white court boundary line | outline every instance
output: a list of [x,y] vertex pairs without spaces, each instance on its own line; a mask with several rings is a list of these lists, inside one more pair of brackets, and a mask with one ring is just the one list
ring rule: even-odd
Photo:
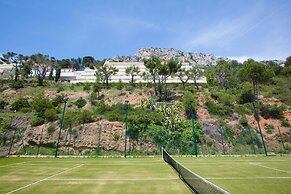
[[15,165],[26,163],[27,162],[20,162],[18,163],[9,164],[5,165],[1,165],[0,167],[5,167]]
[[[152,165],[151,163],[147,164],[87,164],[86,162],[86,166],[94,166],[100,168],[100,167],[109,166],[117,166],[115,167],[119,166],[117,167],[122,166],[147,166]],[[53,162],[52,164],[35,164],[29,163],[30,166],[53,166]],[[158,164],[161,165],[165,165],[163,164]],[[155,165],[157,165],[156,163]]]
[[111,178],[105,179],[107,178],[79,178],[65,179],[61,179],[55,178],[57,179],[50,179],[46,181],[154,181],[171,180],[180,180],[180,178],[176,177],[172,177],[174,178]]
[[277,171],[286,173],[291,174],[291,172],[283,170],[282,170],[275,168],[270,167],[255,163],[251,163],[249,164],[253,165],[265,168]]
[[47,180],[54,177],[67,172],[80,167],[84,165],[85,164],[80,164],[80,165],[67,169],[58,173],[45,178],[29,184],[19,188],[6,193],[6,194],[10,194],[26,188],[32,185],[34,185]]
[[[125,161],[109,161],[101,160],[99,161],[89,161],[88,165],[89,164],[96,164],[96,162],[100,162],[100,165],[103,165],[102,163],[105,163],[104,165],[106,165],[106,163],[104,162],[109,162],[113,164],[111,165],[116,165],[113,163],[119,164],[117,165],[125,165],[127,163],[130,162],[130,163],[134,163],[149,164],[147,163],[154,164],[152,163],[157,164],[158,164],[162,162],[162,160],[156,161],[149,161],[151,162],[145,161],[129,161],[131,160]],[[80,161],[54,161],[54,163],[77,163]],[[29,161],[32,163],[51,163],[51,161]],[[124,163],[125,163],[125,164],[122,164]]]
[[[152,181],[161,180],[180,180],[180,178],[131,178],[133,179],[127,178],[118,178],[114,179],[94,178],[89,179],[87,178],[81,178],[65,179],[61,179],[55,178],[57,179],[50,179],[46,181],[149,181],[154,180]],[[214,180],[237,180],[260,179],[291,179],[291,175],[290,177],[205,177],[205,179]],[[191,178],[194,179],[200,179],[198,178]]]
[[216,177],[210,178],[212,177],[207,178],[207,177],[204,179],[217,180],[248,180],[255,179],[253,180],[260,179],[291,179],[291,175],[290,177]]

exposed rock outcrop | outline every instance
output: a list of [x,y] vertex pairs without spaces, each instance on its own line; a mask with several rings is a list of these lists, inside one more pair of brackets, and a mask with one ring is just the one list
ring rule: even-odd
[[135,55],[131,56],[119,56],[108,59],[111,61],[115,61],[122,62],[120,61],[127,62],[138,62],[143,60],[144,58],[147,59],[152,56],[156,56],[163,60],[168,60],[172,58],[176,59],[181,62],[186,62],[198,64],[204,66],[215,65],[219,59],[213,55],[209,54],[206,54],[198,52],[185,52],[172,48],[140,48]]
[[[103,119],[97,122],[89,123],[75,127],[70,131],[67,129],[62,130],[60,138],[59,146],[59,150],[63,152],[72,153],[82,153],[88,150],[94,152],[98,148],[105,151],[109,151],[111,150],[123,152],[124,150],[124,124],[120,122],[113,122]],[[58,137],[59,130],[59,126],[55,122],[54,124],[50,123],[35,127],[28,127],[24,130],[23,135],[23,142],[19,140],[15,145],[14,143],[11,153],[15,154],[22,146],[39,145],[46,147],[55,147]],[[127,137],[127,150],[131,150],[133,148],[136,150],[156,150],[157,148],[151,141],[137,142],[130,142]],[[53,125],[55,126],[55,130],[49,135],[48,128]]]

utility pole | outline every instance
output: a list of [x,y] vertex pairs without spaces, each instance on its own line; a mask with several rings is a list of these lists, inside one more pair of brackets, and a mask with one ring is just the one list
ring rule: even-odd
[[124,139],[124,158],[126,158],[126,148],[127,144],[126,137],[126,132],[128,128],[128,105],[129,101],[127,100],[124,102],[126,103],[125,106],[126,113],[125,118],[125,124]]
[[267,151],[263,136],[261,128],[259,121],[259,117],[257,111],[256,112],[255,102],[253,102],[252,105],[253,105],[254,113],[258,126],[262,141],[265,153],[266,156],[268,156],[267,153]]
[[192,105],[193,101],[190,101],[190,110],[191,114],[192,126],[193,139],[194,143],[194,154],[197,158],[198,153],[197,148],[197,144],[195,132],[195,128],[194,117],[193,109]]
[[58,147],[61,134],[61,129],[62,131],[64,117],[66,106],[67,100],[69,99],[65,99],[64,101],[64,105],[63,109],[62,116],[60,124],[60,128],[58,136],[58,138],[56,146],[55,154],[55,158],[57,158],[58,154]]

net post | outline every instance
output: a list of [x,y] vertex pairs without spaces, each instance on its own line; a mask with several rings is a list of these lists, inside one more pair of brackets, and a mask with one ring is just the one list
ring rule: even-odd
[[253,101],[252,103],[254,111],[255,118],[257,122],[258,126],[262,141],[265,153],[265,156],[269,156],[267,154],[267,151],[265,143],[262,132],[261,127],[259,121],[259,117],[257,111],[256,112],[255,102]]

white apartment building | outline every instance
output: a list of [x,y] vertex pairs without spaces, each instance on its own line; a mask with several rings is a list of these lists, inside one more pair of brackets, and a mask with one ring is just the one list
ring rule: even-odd
[[[71,83],[88,82],[95,82],[96,78],[95,74],[95,70],[89,68],[85,68],[85,69],[81,71],[77,71],[73,69],[66,68],[61,70],[61,78],[59,78],[63,81],[67,81]],[[105,64],[109,66],[115,67],[119,70],[118,71],[116,75],[112,76],[110,82],[117,82],[121,81],[125,83],[127,83],[131,81],[131,76],[127,76],[125,72],[125,69],[130,66],[135,66],[139,67],[140,71],[140,75],[141,74],[146,71],[146,67],[144,66],[144,62],[118,62],[106,61]],[[7,77],[4,73],[8,73],[12,71],[14,65],[10,64],[1,64],[0,67],[0,77]],[[171,83],[179,83],[180,81],[178,77],[169,77],[168,81],[166,82]],[[139,76],[135,76],[134,79],[135,82],[146,82],[146,80],[144,80]],[[189,69],[190,69],[192,65],[188,63],[182,63],[182,68]],[[198,80],[197,79],[197,83],[206,83],[206,77],[204,76]],[[47,72],[47,77],[49,73],[50,72]],[[188,81],[191,82],[191,80]]]
[[3,63],[1,64],[0,65],[0,73],[3,73],[5,71],[12,71],[13,67],[13,64]]
[[[62,69],[61,74],[61,80],[71,82],[69,83],[90,82],[95,82],[96,78],[95,75],[95,71],[97,70],[93,70],[89,68],[86,68],[82,71],[75,71],[71,69]],[[127,76],[125,72],[125,69],[130,66],[135,66],[139,67],[140,71],[140,75],[141,74],[146,71],[146,67],[145,67],[143,62],[118,62],[106,61],[105,64],[109,66],[115,67],[119,70],[118,71],[116,75],[112,76],[110,82],[117,82],[121,81],[125,83],[127,83],[131,81],[131,76]],[[171,83],[177,83],[181,82],[178,77],[169,77],[168,81],[166,82]],[[141,78],[141,76],[135,76],[134,78],[135,82],[147,82]],[[189,69],[193,66],[189,63],[182,63],[182,68]],[[204,76],[197,80],[197,83],[206,83],[206,77]],[[189,82],[191,81],[190,79]]]

